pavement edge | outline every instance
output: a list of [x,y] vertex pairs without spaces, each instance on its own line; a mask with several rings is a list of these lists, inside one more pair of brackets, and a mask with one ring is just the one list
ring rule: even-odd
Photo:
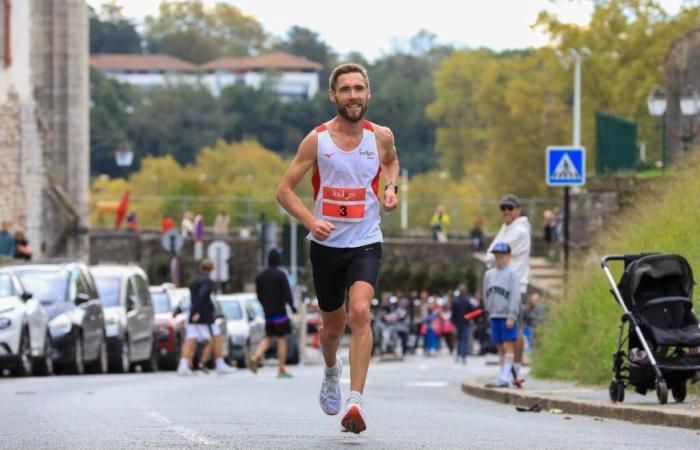
[[590,416],[627,421],[635,423],[686,428],[700,431],[700,415],[690,415],[679,411],[654,409],[618,403],[617,404],[582,400],[575,400],[554,395],[545,395],[523,391],[487,388],[480,382],[472,380],[465,380],[462,385],[462,392],[483,399],[521,406],[531,406],[538,403],[545,411],[554,408],[559,409],[564,413]]

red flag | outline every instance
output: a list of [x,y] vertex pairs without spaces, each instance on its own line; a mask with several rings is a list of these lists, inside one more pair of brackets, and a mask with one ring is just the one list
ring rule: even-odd
[[128,206],[129,195],[129,191],[127,189],[122,197],[122,198],[116,212],[115,230],[119,230],[122,222],[127,212]]

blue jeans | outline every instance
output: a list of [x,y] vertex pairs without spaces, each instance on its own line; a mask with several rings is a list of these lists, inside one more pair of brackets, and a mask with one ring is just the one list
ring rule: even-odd
[[464,359],[468,356],[469,346],[469,334],[470,328],[469,324],[461,325],[457,330],[457,357]]

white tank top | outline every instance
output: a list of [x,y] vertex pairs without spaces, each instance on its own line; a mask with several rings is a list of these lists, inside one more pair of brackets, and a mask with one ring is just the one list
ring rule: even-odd
[[380,205],[378,193],[378,186],[381,168],[373,124],[368,121],[363,122],[363,138],[359,145],[351,151],[343,151],[335,145],[325,124],[316,128],[318,140],[317,161],[312,178],[315,204],[314,214],[317,218],[331,222],[336,226],[326,241],[317,241],[310,232],[307,238],[322,245],[337,248],[353,248],[383,241],[380,225]]

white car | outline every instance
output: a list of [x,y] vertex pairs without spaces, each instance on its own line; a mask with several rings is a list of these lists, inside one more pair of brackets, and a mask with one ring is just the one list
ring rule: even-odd
[[5,369],[10,369],[13,375],[22,376],[31,374],[50,375],[54,373],[52,354],[52,349],[48,315],[39,301],[33,298],[31,292],[26,292],[17,277],[9,272],[0,272],[0,373]]
[[264,315],[259,318],[259,314],[262,310],[256,295],[252,293],[239,293],[237,294],[225,294],[216,296],[216,301],[226,318],[227,339],[230,349],[229,358],[230,362],[236,361],[238,368],[245,367],[249,358],[265,335],[265,328]]

